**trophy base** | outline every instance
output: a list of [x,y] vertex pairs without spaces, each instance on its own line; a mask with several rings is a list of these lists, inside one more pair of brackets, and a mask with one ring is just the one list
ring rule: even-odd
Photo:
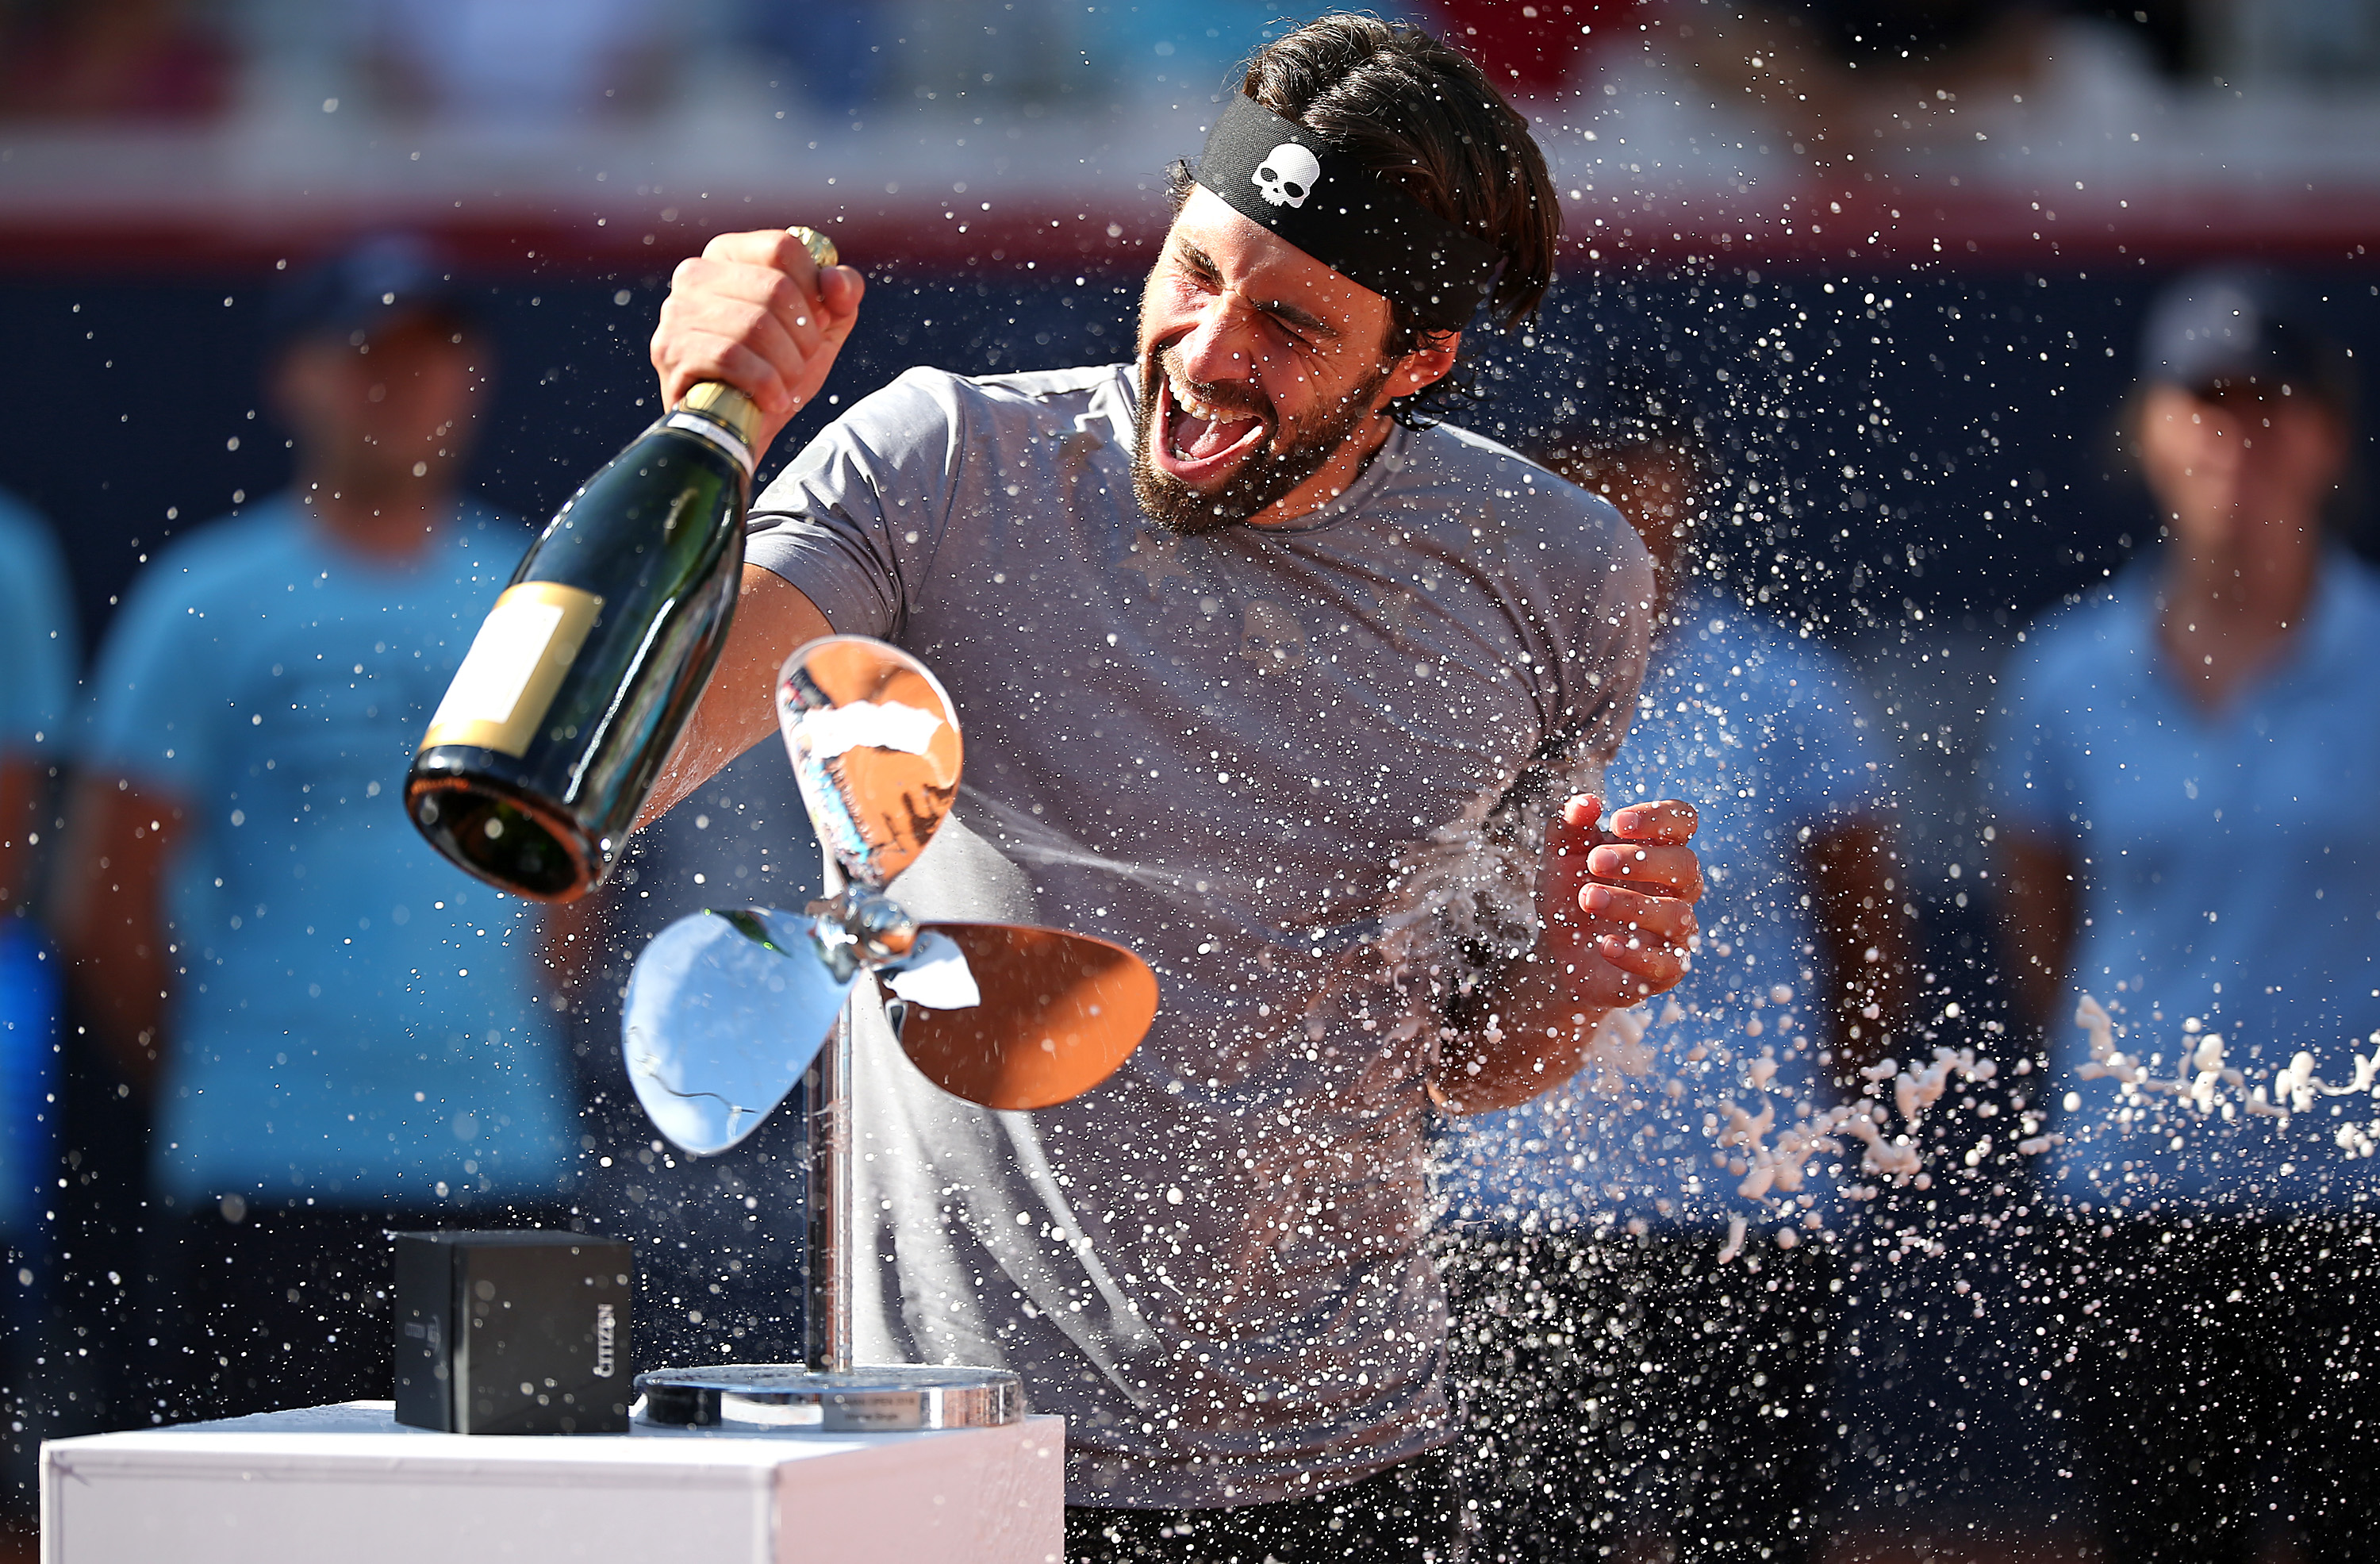
[[633,1420],[651,1426],[757,1432],[808,1430],[829,1433],[898,1432],[1003,1425],[1021,1422],[1025,1409],[1020,1380],[1008,1371],[956,1366],[891,1365],[856,1367],[841,1373],[815,1372],[796,1364],[725,1364],[708,1367],[656,1370],[636,1375]]

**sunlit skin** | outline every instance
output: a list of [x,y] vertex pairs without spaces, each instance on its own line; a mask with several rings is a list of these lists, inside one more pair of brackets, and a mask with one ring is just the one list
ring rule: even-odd
[[[2195,390],[2167,385],[2153,385],[2140,399],[2134,442],[2143,474],[2171,536],[2162,561],[2160,590],[2166,606],[2157,630],[2165,672],[2203,712],[2222,712],[2258,677],[2285,658],[2315,592],[2321,559],[2323,510],[2346,473],[2350,437],[2339,411],[2304,390],[2249,383]],[[2080,901],[2079,866],[2062,843],[2002,830],[2003,911],[2020,1003],[2036,1024],[2052,1024],[2062,1000]]]
[[[1388,300],[1307,256],[1204,190],[1194,190],[1178,214],[1145,288],[1139,346],[1142,364],[1165,363],[1196,385],[1160,391],[1161,421],[1178,419],[1177,392],[1252,422],[1204,458],[1182,458],[1160,438],[1147,454],[1157,472],[1203,496],[1226,490],[1246,461],[1330,422],[1368,382],[1344,440],[1312,474],[1248,519],[1258,527],[1295,520],[1347,489],[1390,434],[1389,400],[1428,386],[1452,368],[1460,336],[1449,333],[1392,361],[1383,355],[1391,318]],[[1680,801],[1631,805],[1604,819],[1601,800],[1573,797],[1549,833],[1539,886],[1541,938],[1531,957],[1511,966],[1490,996],[1505,1042],[1451,1048],[1433,1091],[1447,1106],[1464,1113],[1525,1101],[1573,1074],[1605,1013],[1674,985],[1682,974],[1702,877],[1690,847],[1694,812]],[[805,249],[783,229],[721,236],[677,269],[650,347],[664,401],[674,401],[698,382],[716,379],[746,391],[761,409],[763,446],[817,395],[856,322],[865,287],[852,267],[818,268]],[[639,822],[656,817],[776,727],[768,695],[777,665],[789,649],[831,629],[822,613],[780,576],[747,566],[739,609],[708,693]]]
[[664,405],[675,405],[697,382],[716,381],[735,386],[754,400],[762,415],[755,444],[764,448],[815,397],[855,324],[865,290],[864,276],[848,264],[820,269],[805,246],[784,229],[720,235],[675,269],[650,348]]

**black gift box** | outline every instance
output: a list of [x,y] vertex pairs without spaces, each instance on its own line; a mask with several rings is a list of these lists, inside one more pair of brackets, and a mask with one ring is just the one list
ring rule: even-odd
[[628,1242],[551,1230],[395,1233],[395,1419],[409,1425],[464,1434],[559,1434],[627,1431],[632,1375],[628,1354],[633,1263]]

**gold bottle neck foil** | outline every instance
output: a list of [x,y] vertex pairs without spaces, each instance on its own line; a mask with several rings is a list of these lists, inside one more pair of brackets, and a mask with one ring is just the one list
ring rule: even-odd
[[692,387],[678,405],[679,410],[699,413],[726,428],[747,447],[755,446],[762,420],[757,405],[744,393],[722,383],[703,382]]

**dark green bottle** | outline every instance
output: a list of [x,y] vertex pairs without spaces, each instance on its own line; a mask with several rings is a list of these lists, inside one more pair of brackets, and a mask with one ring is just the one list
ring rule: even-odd
[[724,385],[702,384],[585,484],[547,525],[483,624],[419,748],[404,792],[413,822],[446,858],[501,888],[543,901],[575,900],[602,882],[696,704],[722,649],[738,594],[759,413],[748,398]]

